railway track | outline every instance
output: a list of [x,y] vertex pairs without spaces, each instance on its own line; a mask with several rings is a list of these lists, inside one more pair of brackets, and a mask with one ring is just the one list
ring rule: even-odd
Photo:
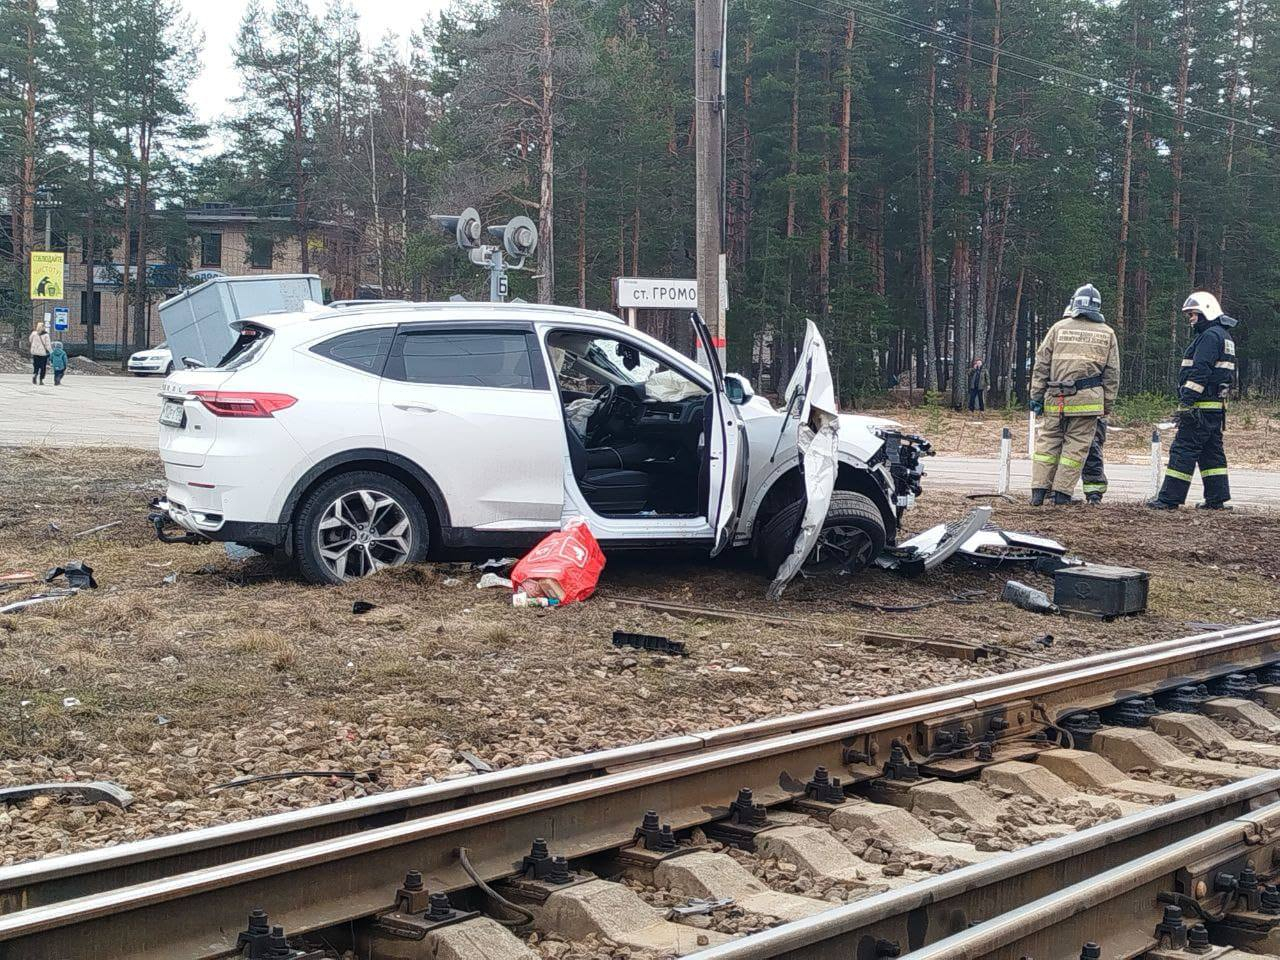
[[[1280,717],[1265,708],[1280,701],[1280,622],[1199,635],[915,693],[573,758],[0,870],[0,958],[321,956],[503,958],[693,954],[708,957],[803,956],[888,956],[943,942],[973,921],[992,921],[1049,893],[1235,822],[1280,790]],[[521,940],[497,921],[531,922],[538,935]],[[717,910],[693,901],[733,900]],[[477,888],[485,881],[510,907]],[[733,933],[770,928],[738,940]]]

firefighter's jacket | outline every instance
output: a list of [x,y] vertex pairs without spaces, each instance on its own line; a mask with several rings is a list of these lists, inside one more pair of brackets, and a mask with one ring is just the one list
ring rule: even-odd
[[1051,327],[1037,351],[1030,392],[1031,399],[1043,401],[1045,415],[1055,416],[1101,416],[1110,412],[1119,391],[1119,349],[1115,333],[1106,323],[1082,317],[1064,318]]
[[1225,401],[1235,378],[1236,355],[1234,342],[1227,328],[1216,322],[1201,321],[1196,327],[1196,334],[1184,354],[1179,377],[1179,399],[1181,406],[1188,408],[1218,410],[1225,409]]

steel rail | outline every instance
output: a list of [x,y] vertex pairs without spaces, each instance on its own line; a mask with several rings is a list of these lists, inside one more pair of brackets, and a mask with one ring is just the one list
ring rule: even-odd
[[1035,684],[1060,675],[1219,640],[1249,641],[1280,632],[1280,620],[1219,630],[966,681],[654,741],[514,767],[482,775],[394,791],[36,861],[0,867],[0,915],[283,850],[561,784],[572,783],[638,764],[651,763],[756,739],[785,734],[961,697],[975,696],[1016,683]]
[[[1064,709],[1106,696],[1112,700],[1274,660],[1280,651],[1280,624],[1266,624],[1151,645],[1122,657],[1100,655],[1089,670],[1071,662],[1049,671],[1027,670],[1004,688],[994,688],[797,732],[707,750],[574,782],[256,856],[0,916],[0,957],[65,958],[110,955],[145,957],[218,956],[229,952],[248,906],[263,905],[292,932],[304,932],[375,913],[392,905],[394,881],[409,867],[422,870],[431,889],[451,890],[471,885],[453,857],[459,845],[478,851],[472,861],[486,879],[514,873],[533,836],[547,836],[556,852],[573,858],[626,845],[644,809],[658,809],[678,830],[723,817],[738,785],[751,786],[761,802],[778,803],[795,797],[815,766],[842,767],[845,747],[888,737],[916,740],[920,726],[1034,696],[1048,710]],[[1126,691],[1115,694],[1116,678],[1124,679]]]
[[[1207,857],[1245,853],[1258,858],[1262,846],[1280,841],[1280,772],[1271,772],[1024,849],[689,955],[685,960],[839,960],[876,954],[859,949],[878,940],[894,943],[914,960],[975,960],[979,957],[1033,957],[1049,960],[1076,960],[1086,939],[1103,943],[1106,956],[1136,956],[1153,945],[1149,932],[1160,917],[1154,893],[1178,889],[1171,874]],[[1127,903],[1109,917],[1105,913],[1123,898]],[[1144,932],[1134,941],[1133,929]]]
[[[1080,946],[1087,941],[1101,943],[1107,956],[1134,956],[1160,945],[1154,928],[1162,915],[1161,893],[1177,892],[1229,864],[1261,860],[1264,852],[1274,857],[1280,817],[1280,804],[1273,804],[1080,882],[934,944],[915,954],[921,960],[975,960],[980,957],[1014,959],[1029,956],[1051,960],[1072,960],[1080,955]],[[1264,930],[1244,931],[1242,949],[1274,954],[1275,938]],[[1274,862],[1258,864],[1267,875],[1274,871]],[[1187,916],[1188,925],[1198,918]]]

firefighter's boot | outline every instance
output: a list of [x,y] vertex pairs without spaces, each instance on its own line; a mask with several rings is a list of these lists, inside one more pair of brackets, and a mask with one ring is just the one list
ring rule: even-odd
[[1043,506],[1048,490],[1043,488],[1034,488],[1031,490],[1030,505],[1035,506]]

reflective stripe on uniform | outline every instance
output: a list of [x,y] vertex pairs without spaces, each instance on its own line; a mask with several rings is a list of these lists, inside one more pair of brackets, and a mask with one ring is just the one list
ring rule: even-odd
[[1194,366],[1194,360],[1185,358],[1181,362],[1181,366],[1185,368]]
[[1108,488],[1108,484],[1104,482],[1097,482],[1091,483],[1087,482],[1083,484],[1083,489],[1085,493],[1100,493],[1105,492]]
[[1235,370],[1236,364],[1232,361],[1219,361],[1214,364],[1216,368],[1231,370]]
[[1193,475],[1175,470],[1171,468],[1166,468],[1165,475],[1171,477],[1190,483]]
[[1220,401],[1198,401],[1192,405],[1196,409],[1221,410],[1225,409],[1225,404]]
[[1181,385],[1184,387],[1198,393],[1203,393],[1205,386],[1192,380],[1188,380]]
[[1217,476],[1226,476],[1228,473],[1228,468],[1224,467],[1220,468],[1212,468],[1206,469],[1202,468],[1200,472],[1202,478]]
[[1093,403],[1089,404],[1068,404],[1062,405],[1058,408],[1064,413],[1103,413],[1104,407],[1102,403]]
[[1224,341],[1224,351],[1227,355],[1234,356],[1237,354],[1233,340],[1228,339]]
[[1056,464],[1059,462],[1059,458],[1050,454],[1037,453],[1033,453],[1033,460],[1037,462],[1048,464]]
[[1078,469],[1083,467],[1081,461],[1064,456],[1060,456],[1058,462],[1062,465]]

